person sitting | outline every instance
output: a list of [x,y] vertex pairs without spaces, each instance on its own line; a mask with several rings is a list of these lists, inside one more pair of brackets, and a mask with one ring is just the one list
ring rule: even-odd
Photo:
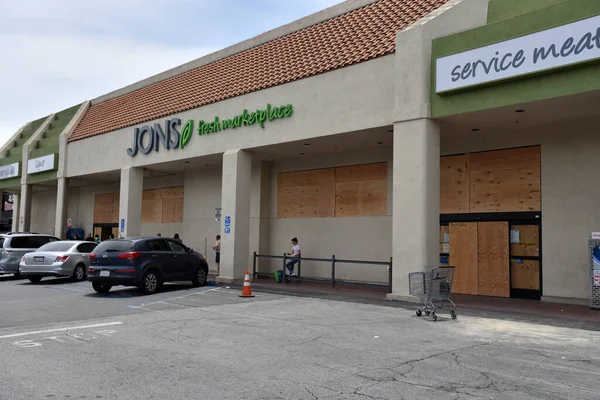
[[294,265],[300,261],[301,256],[301,252],[299,243],[297,238],[290,239],[293,246],[292,249],[292,253],[286,253],[291,257],[290,261],[286,263],[286,267],[289,271],[290,272],[290,276],[296,276],[294,272]]

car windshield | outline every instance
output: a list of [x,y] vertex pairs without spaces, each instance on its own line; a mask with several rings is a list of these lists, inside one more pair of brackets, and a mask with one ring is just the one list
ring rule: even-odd
[[55,252],[53,251],[60,252],[64,252],[69,250],[73,245],[73,243],[52,242],[44,245],[40,247],[37,251],[43,252],[44,251]]
[[102,242],[92,251],[96,254],[102,253],[119,252],[127,251],[132,249],[134,242],[129,240],[111,240]]

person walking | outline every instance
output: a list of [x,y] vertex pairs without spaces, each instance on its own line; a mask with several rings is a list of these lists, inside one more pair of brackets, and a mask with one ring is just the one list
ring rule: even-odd
[[180,243],[183,243],[178,233],[175,233],[174,237],[172,238],[176,241]]
[[296,276],[294,272],[294,268],[295,264],[299,262],[301,257],[301,251],[299,243],[297,238],[292,238],[291,241],[293,247],[292,248],[292,253],[286,253],[291,257],[290,261],[286,263],[286,267],[289,271],[290,272],[290,276]]
[[213,251],[214,249],[216,253],[215,257],[215,261],[217,265],[217,275],[221,274],[220,273],[220,259],[221,241],[221,237],[220,235],[216,235],[216,243],[214,247],[213,245]]

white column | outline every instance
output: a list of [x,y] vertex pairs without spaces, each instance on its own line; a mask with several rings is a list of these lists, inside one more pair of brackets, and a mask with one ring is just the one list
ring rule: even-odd
[[25,232],[30,231],[30,226],[31,222],[30,219],[31,215],[32,193],[32,189],[31,185],[27,184],[21,184],[20,205],[20,211],[18,229],[19,232]]
[[[253,261],[253,253],[264,254],[268,254],[269,246],[270,211],[271,203],[271,184],[271,163],[259,160],[253,160],[252,166],[250,210],[249,265],[251,268]],[[257,268],[260,272],[260,264],[269,265],[269,259],[259,259],[257,262]]]
[[221,203],[222,209],[221,226],[222,246],[220,280],[229,281],[243,279],[246,268],[250,271],[251,267],[248,263],[249,258],[250,212],[251,170],[252,158],[250,154],[240,149],[226,151],[223,156],[222,193]]
[[12,220],[12,224],[11,231],[15,232],[19,230],[19,226],[20,206],[20,195],[18,194],[13,194],[13,201]]
[[394,124],[393,196],[393,293],[388,295],[388,299],[405,300],[415,300],[409,296],[408,272],[421,271],[427,266],[439,265],[439,224],[440,202],[440,132],[437,123],[428,119],[419,119]]
[[66,238],[66,221],[67,217],[68,195],[68,190],[67,179],[63,177],[64,178],[58,178],[57,187],[57,199],[56,203],[55,226],[55,236],[62,239]]
[[[121,170],[120,192],[119,213],[119,237],[126,237],[141,236],[142,207],[143,177],[143,168],[127,167]],[[121,226],[124,222],[124,230],[121,232]]]

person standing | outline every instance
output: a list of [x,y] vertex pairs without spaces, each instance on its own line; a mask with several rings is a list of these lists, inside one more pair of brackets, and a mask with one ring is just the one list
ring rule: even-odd
[[290,276],[296,276],[294,272],[294,265],[300,261],[301,253],[301,251],[299,243],[297,238],[292,238],[291,241],[293,247],[292,248],[292,253],[286,253],[291,257],[290,261],[286,263],[286,267],[289,271],[290,272]]
[[216,252],[215,261],[217,265],[217,275],[221,274],[220,273],[220,257],[221,241],[221,237],[220,235],[216,235],[216,243],[214,247],[213,245],[213,249]]
[[161,237],[162,236],[160,232],[158,234],[157,232],[157,237]]
[[98,244],[100,243],[100,238],[98,234],[96,234],[94,240],[95,243]]
[[91,233],[88,233],[87,237],[84,240],[88,242],[94,242],[94,240]]
[[183,243],[178,233],[175,233],[174,237],[172,238],[176,241],[180,243]]

